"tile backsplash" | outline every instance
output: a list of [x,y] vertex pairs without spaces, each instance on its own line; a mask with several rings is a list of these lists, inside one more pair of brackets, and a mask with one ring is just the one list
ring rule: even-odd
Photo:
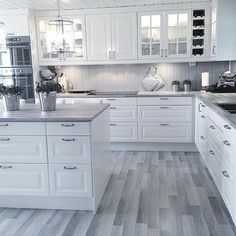
[[[61,68],[61,71],[65,72],[67,76],[72,82],[75,89],[95,89],[98,91],[129,91],[136,90],[140,91],[143,90],[139,83],[145,78],[145,74],[149,67],[154,68],[155,65],[145,64],[130,64],[128,65],[105,65],[83,66],[65,66]],[[161,64],[157,64],[158,73],[165,82],[166,86],[161,90],[171,90],[171,82],[174,80],[178,80],[182,81],[188,79],[192,80],[192,90],[201,90],[201,72],[208,71],[210,75],[210,84],[216,83],[218,79],[220,73],[229,69],[229,62],[202,62],[197,64],[190,67],[189,63],[181,63]],[[236,68],[236,66],[233,62],[232,68]]]

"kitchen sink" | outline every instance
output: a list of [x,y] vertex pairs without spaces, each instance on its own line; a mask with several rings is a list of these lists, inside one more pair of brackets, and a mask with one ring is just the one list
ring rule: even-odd
[[236,114],[236,103],[220,103],[216,104],[216,105],[225,111],[230,113],[231,114]]

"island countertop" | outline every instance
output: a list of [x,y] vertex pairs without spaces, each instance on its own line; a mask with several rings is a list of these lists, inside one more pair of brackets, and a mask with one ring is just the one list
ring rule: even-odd
[[75,105],[69,104],[57,104],[57,107],[55,111],[41,111],[39,104],[29,104],[21,105],[20,111],[5,111],[1,106],[0,113],[0,122],[68,122],[88,122],[93,120],[105,110],[109,107],[109,104],[102,103],[96,104],[83,103]]

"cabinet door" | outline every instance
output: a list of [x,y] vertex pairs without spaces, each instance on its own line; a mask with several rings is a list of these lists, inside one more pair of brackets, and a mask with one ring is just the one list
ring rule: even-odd
[[166,123],[146,122],[139,122],[138,127],[138,133],[139,135],[138,140],[141,142],[167,142],[165,143],[172,142],[177,142],[175,143],[181,142],[179,143],[186,142],[192,142],[192,125],[189,123]]
[[58,136],[48,136],[48,148],[49,162],[52,163],[90,163],[91,160],[90,155],[90,136]]
[[191,23],[190,11],[170,11],[165,13],[165,49],[164,56],[169,58],[188,57],[190,56],[191,31],[191,26],[190,21]]
[[192,107],[190,106],[139,106],[139,112],[138,110],[139,116],[139,121],[145,121],[164,122],[191,122],[192,118]]
[[217,0],[213,0],[212,3],[212,13],[211,30],[211,56],[214,57],[217,55],[217,2],[218,2]]
[[88,60],[110,60],[112,56],[111,47],[111,28],[110,17],[109,13],[104,15],[87,15],[86,18],[87,41],[87,52]]
[[164,57],[163,47],[164,37],[164,21],[163,14],[159,12],[146,12],[148,13],[143,13],[139,14],[139,42],[138,46],[139,58],[142,59],[159,58]]
[[29,35],[28,18],[26,14],[24,15],[16,15],[0,16],[0,22],[4,22],[5,25],[4,30],[6,35],[9,36],[25,36]]
[[49,24],[49,22],[53,18],[47,17],[38,17],[36,22],[37,26],[38,42],[38,51],[39,61],[48,62],[58,61],[62,63],[66,61],[73,61],[84,60],[86,59],[85,36],[85,29],[84,16],[80,16],[74,17],[70,16],[69,18],[74,21],[72,25],[66,25],[64,28],[65,33],[64,34],[64,40],[66,52],[62,54],[57,52],[59,48],[57,46],[60,39],[57,35],[57,29],[55,25]]
[[91,165],[65,164],[50,164],[49,166],[50,184],[50,195],[53,196],[57,196],[78,197],[92,197],[92,184],[91,169]]
[[137,119],[137,107],[135,106],[110,106],[110,120],[113,121],[136,121]]
[[111,19],[112,25],[111,23],[112,33],[112,43],[113,59],[116,60],[128,60],[137,59],[137,18],[136,13],[126,13],[122,14],[113,14],[111,15]]
[[137,142],[137,123],[135,122],[111,122],[110,125],[110,138],[111,142]]
[[7,163],[11,162],[18,163],[47,163],[47,156],[46,137],[44,136],[0,136],[0,162],[4,162]]
[[48,169],[46,164],[6,164],[0,163],[0,195],[15,195],[38,196],[45,196],[49,195],[48,182]]

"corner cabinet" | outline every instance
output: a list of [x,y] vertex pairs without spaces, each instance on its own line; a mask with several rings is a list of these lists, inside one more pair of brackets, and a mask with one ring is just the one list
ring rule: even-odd
[[184,11],[181,10],[177,11],[155,12],[147,12],[139,14],[139,59],[165,58],[177,58],[190,57],[191,33],[191,11]]
[[89,15],[86,16],[87,45],[87,50],[88,60],[95,61],[108,61],[131,60],[137,60],[137,18],[136,13],[121,13],[119,14],[111,14]]
[[60,65],[63,64],[76,62],[86,60],[85,33],[84,16],[68,16],[68,18],[72,19],[73,23],[72,27],[70,26],[65,26],[66,48],[67,52],[63,53],[54,52],[54,46],[57,40],[56,29],[55,25],[50,25],[49,22],[51,20],[55,17],[37,17],[36,20],[37,31],[38,43],[38,58],[40,64],[49,63],[56,63]]

